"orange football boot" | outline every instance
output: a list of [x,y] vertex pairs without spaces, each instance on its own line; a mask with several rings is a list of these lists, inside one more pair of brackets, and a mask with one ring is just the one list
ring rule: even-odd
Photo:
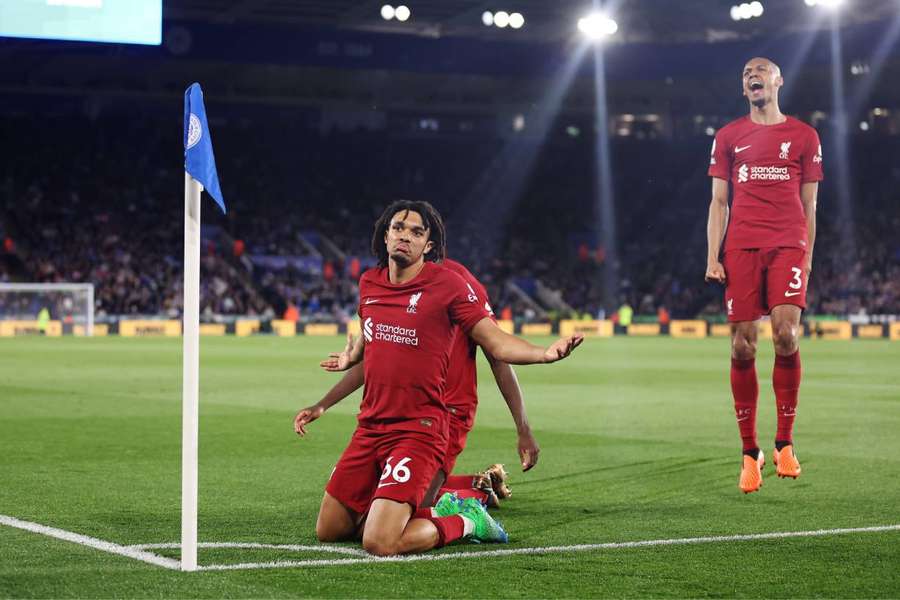
[[762,485],[762,469],[765,463],[763,452],[760,450],[757,460],[747,455],[743,455],[743,463],[739,481],[739,487],[745,494],[758,491]]
[[774,449],[773,458],[776,468],[776,474],[781,478],[789,477],[796,479],[801,473],[801,467],[799,461],[794,453],[792,445],[787,445],[780,450]]

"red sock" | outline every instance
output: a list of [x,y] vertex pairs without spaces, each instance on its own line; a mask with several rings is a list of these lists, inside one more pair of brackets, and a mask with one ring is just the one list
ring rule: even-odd
[[735,410],[744,452],[758,447],[756,431],[756,413],[758,397],[758,382],[754,358],[744,360],[732,358],[731,377],[731,385],[733,394]]
[[454,475],[448,475],[443,485],[443,487],[451,489],[464,489],[471,488],[473,484],[474,475]]
[[459,539],[464,535],[465,525],[461,516],[457,515],[453,515],[445,517],[439,517],[434,515],[430,507],[416,509],[410,519],[425,519],[430,521],[434,524],[438,531],[439,539],[437,547],[441,547]]
[[443,494],[448,492],[456,494],[459,498],[465,499],[471,497],[477,498],[482,504],[486,504],[489,496],[485,491],[472,488],[460,489],[440,488],[438,495],[439,499]]
[[798,351],[787,356],[776,355],[773,373],[773,386],[776,399],[777,421],[777,430],[775,438],[777,441],[792,442],[792,432],[798,401],[798,396],[801,379],[801,363]]
[[427,517],[437,528],[439,535],[439,541],[437,547],[442,547],[455,541],[463,537],[465,531],[465,527],[463,519],[460,515],[453,515],[445,517]]

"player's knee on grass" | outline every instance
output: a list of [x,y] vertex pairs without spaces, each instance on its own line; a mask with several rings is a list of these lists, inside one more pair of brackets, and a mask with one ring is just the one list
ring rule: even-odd
[[369,553],[376,556],[391,556],[401,553],[400,547],[403,530],[392,526],[373,526],[369,525],[363,533],[362,544],[364,550]]
[[382,498],[376,498],[372,503],[368,513],[366,527],[363,533],[362,544],[364,549],[371,554],[378,556],[386,556],[395,555],[403,552],[401,545],[401,539],[412,514],[412,508],[409,504]]
[[365,534],[362,541],[363,549],[370,554],[377,556],[390,556],[399,554],[399,538],[393,539],[377,534]]
[[316,526],[316,537],[321,542],[340,542],[354,539],[358,525],[357,523],[358,517],[337,500],[326,493],[323,499],[317,519]]
[[321,513],[316,524],[316,536],[319,541],[329,543],[347,541],[353,539],[355,531],[355,526],[333,520],[323,519]]

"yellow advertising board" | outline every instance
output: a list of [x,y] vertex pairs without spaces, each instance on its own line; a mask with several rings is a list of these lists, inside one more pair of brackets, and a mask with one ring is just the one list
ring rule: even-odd
[[[26,335],[42,335],[38,325],[38,321],[33,321],[0,321],[0,337],[10,337]],[[48,321],[44,335],[51,337],[58,337],[62,335],[62,323],[56,320]]]
[[202,336],[224,336],[226,333],[226,325],[218,323],[203,323],[199,325],[199,334]]
[[176,320],[130,320],[126,319],[119,322],[119,335],[125,337],[148,336],[161,336],[172,337],[181,335],[181,322]]
[[526,336],[530,335],[537,336],[547,336],[552,334],[552,325],[549,323],[528,323],[522,325],[521,334]]
[[235,335],[242,337],[246,337],[259,332],[260,328],[260,321],[256,319],[243,319],[235,321]]
[[889,330],[889,338],[892,340],[900,340],[900,322],[890,323]]
[[[93,337],[100,337],[107,336],[109,332],[109,325],[104,323],[100,324],[96,323],[93,326]],[[76,325],[72,327],[74,336],[82,336],[86,335],[86,330],[85,326],[80,325]]]
[[731,328],[730,324],[726,323],[718,323],[710,325],[710,336],[715,337],[730,337],[731,333]]
[[660,325],[657,323],[633,323],[627,327],[627,334],[630,336],[655,336],[660,334]]
[[669,331],[671,336],[677,338],[703,338],[707,337],[707,325],[706,321],[700,320],[674,320],[670,322]]
[[868,325],[859,325],[857,331],[857,336],[860,338],[872,339],[873,338],[884,338],[884,327],[880,324],[870,324]]
[[291,337],[296,335],[296,321],[280,320],[276,319],[271,321],[272,332],[281,337]]
[[[305,335],[316,336],[335,336],[339,334],[339,329],[337,324],[333,323],[315,323],[306,325],[304,331]],[[358,335],[358,321],[353,321],[348,324],[348,331],[352,322],[357,325],[357,332],[353,335]]]
[[360,335],[361,331],[360,321],[357,319],[355,319],[347,322],[347,332],[354,336]]
[[835,339],[848,340],[852,338],[852,326],[850,322],[846,321],[820,321],[818,322],[810,323],[811,330],[813,334],[822,339]]
[[567,337],[577,333],[581,333],[587,337],[612,337],[614,333],[614,327],[612,321],[606,320],[560,320],[560,336]]
[[758,324],[758,339],[772,339],[773,336],[771,322],[768,320],[761,320]]

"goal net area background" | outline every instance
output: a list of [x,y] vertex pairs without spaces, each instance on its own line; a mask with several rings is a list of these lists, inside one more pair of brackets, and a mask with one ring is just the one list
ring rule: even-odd
[[0,337],[34,334],[51,336],[72,335],[94,335],[94,288],[92,284],[48,283],[0,283]]

